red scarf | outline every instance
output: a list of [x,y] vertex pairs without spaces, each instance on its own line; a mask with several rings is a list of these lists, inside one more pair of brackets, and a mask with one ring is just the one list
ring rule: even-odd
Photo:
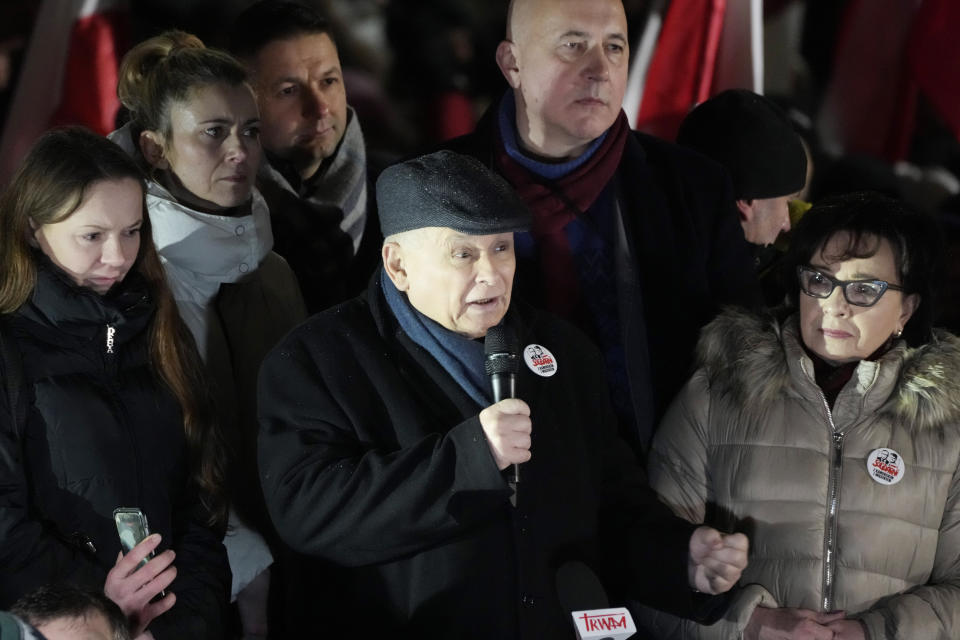
[[512,185],[531,210],[534,217],[531,232],[539,250],[542,277],[541,281],[545,289],[545,304],[548,309],[565,317],[572,317],[579,301],[579,287],[573,259],[564,229],[569,222],[589,209],[617,171],[630,130],[626,116],[622,110],[601,145],[586,162],[570,174],[555,182],[534,174],[511,158],[506,152],[501,135],[497,135],[496,162],[499,171]]

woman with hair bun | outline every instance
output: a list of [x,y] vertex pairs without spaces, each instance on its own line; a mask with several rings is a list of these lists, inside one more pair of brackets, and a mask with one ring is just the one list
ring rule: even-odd
[[153,224],[153,237],[181,315],[193,334],[210,375],[219,418],[224,425],[232,450],[229,484],[235,512],[231,512],[231,527],[225,541],[234,575],[233,589],[247,634],[266,635],[266,593],[272,556],[260,533],[273,540],[256,470],[256,378],[261,360],[277,341],[306,315],[298,284],[288,265],[271,250],[273,244],[268,207],[254,185],[261,156],[258,109],[244,68],[226,53],[205,47],[195,36],[173,30],[138,44],[123,58],[117,94],[130,114],[130,123],[109,136],[139,161],[149,175],[147,204]]
[[[135,638],[203,640],[222,637],[229,585],[229,568],[221,540],[227,521],[220,439],[206,394],[202,366],[189,332],[180,318],[150,236],[150,220],[145,211],[143,174],[130,158],[109,141],[84,129],[48,132],[30,151],[0,202],[0,328],[2,340],[0,414],[0,610],[43,584],[69,583],[101,589],[129,618]],[[152,534],[123,556],[113,509],[137,506],[147,517]]]

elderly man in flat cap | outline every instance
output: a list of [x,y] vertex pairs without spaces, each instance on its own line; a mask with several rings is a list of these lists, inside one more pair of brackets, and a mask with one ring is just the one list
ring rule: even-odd
[[[725,535],[675,519],[651,494],[627,446],[618,439],[599,352],[572,326],[511,299],[515,262],[513,232],[528,228],[531,215],[507,182],[471,158],[444,151],[389,167],[376,184],[383,235],[382,266],[365,295],[321,313],[291,333],[265,361],[260,374],[260,470],[267,503],[280,536],[297,551],[342,567],[334,582],[337,599],[315,602],[318,629],[351,637],[542,639],[573,638],[573,624],[557,593],[557,569],[571,560],[587,563],[603,576],[609,589],[691,617],[711,616],[724,599],[705,595],[727,591],[746,564],[747,540],[742,534]],[[495,401],[485,370],[485,335],[516,335],[516,397]],[[508,477],[514,464],[521,464],[515,494]]]

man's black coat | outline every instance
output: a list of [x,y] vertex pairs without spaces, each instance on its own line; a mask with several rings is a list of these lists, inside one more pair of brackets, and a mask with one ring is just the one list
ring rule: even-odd
[[266,500],[280,535],[297,551],[345,567],[334,590],[340,596],[335,613],[316,611],[324,630],[348,620],[370,635],[389,630],[394,637],[481,638],[572,638],[572,623],[559,604],[555,587],[556,570],[565,560],[583,559],[609,576],[628,576],[629,592],[641,599],[684,614],[692,605],[686,580],[687,545],[693,527],[672,517],[650,492],[628,448],[617,438],[600,356],[578,331],[554,317],[514,304],[509,319],[517,326],[521,347],[537,343],[554,353],[558,371],[551,377],[539,377],[523,364],[517,380],[518,396],[530,404],[533,428],[531,461],[521,466],[518,507],[509,506],[509,489],[489,450],[478,417],[481,409],[431,357],[398,327],[375,278],[367,294],[318,315],[294,331],[267,358],[261,370],[259,392],[261,425],[259,460]]

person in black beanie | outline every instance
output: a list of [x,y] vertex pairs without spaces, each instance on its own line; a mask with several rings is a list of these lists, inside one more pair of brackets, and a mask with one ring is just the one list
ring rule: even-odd
[[[727,592],[746,565],[747,537],[692,525],[676,517],[654,496],[628,446],[619,438],[599,352],[570,324],[512,299],[515,259],[514,232],[529,228],[531,213],[510,185],[475,159],[443,150],[387,168],[377,182],[384,260],[366,294],[319,314],[292,332],[265,360],[260,373],[258,401],[260,410],[259,467],[267,504],[279,535],[298,552],[340,567],[331,598],[315,598],[309,610],[329,637],[553,639],[573,638],[570,604],[561,601],[558,568],[578,561],[593,566],[622,604],[628,596],[691,618],[716,619],[727,599],[694,593]],[[515,335],[516,397],[495,401],[485,369],[485,339],[494,326]],[[521,481],[512,486],[504,474],[521,462]]]
[[807,159],[801,140],[784,112],[772,101],[749,90],[733,89],[721,93],[695,107],[682,122],[677,137],[677,143],[695,150],[723,165],[731,176],[741,223],[747,242],[761,246],[773,244],[781,232],[790,230],[788,203],[803,188],[806,177]]

